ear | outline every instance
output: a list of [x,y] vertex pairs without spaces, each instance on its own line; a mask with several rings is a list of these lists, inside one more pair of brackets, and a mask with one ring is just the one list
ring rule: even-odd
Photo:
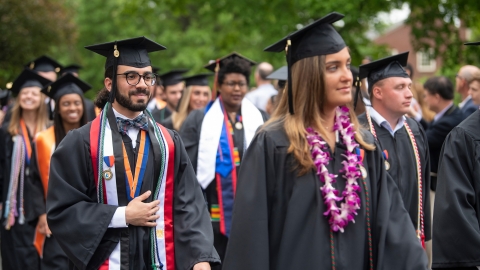
[[376,86],[374,86],[372,90],[372,94],[375,99],[382,100],[383,98],[383,93],[380,87]]
[[104,81],[104,85],[106,89],[110,92],[111,91],[112,83],[112,79],[108,78],[105,78]]

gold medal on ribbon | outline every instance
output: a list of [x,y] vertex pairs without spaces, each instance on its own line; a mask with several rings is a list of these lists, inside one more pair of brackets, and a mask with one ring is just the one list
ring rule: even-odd
[[113,176],[113,174],[111,170],[110,169],[109,167],[108,169],[104,170],[102,174],[104,179],[107,180],[111,180]]
[[361,164],[359,167],[362,175],[362,178],[365,179],[367,178],[367,172],[365,168],[365,166],[364,168]]
[[390,164],[386,159],[385,161],[385,167],[387,171],[390,169]]
[[243,128],[243,124],[241,122],[237,122],[235,123],[235,127],[237,130],[241,130]]

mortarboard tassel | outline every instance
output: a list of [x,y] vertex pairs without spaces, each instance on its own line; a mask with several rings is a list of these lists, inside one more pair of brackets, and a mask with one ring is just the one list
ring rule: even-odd
[[212,94],[212,101],[216,99],[217,97],[217,92],[218,76],[220,59],[217,59],[216,61],[215,74],[213,87]]
[[354,109],[355,111],[358,101],[358,99],[360,94],[361,82],[360,77],[359,79],[358,75],[355,81],[356,91],[354,97]]
[[117,81],[116,83],[117,77],[117,68],[118,58],[120,54],[117,48],[116,41],[114,47],[114,53],[113,51],[114,56],[113,63],[112,87],[109,98],[109,102],[113,104],[115,99],[115,94],[117,86]]
[[289,50],[289,47],[291,47],[291,41],[290,37],[288,37],[287,42],[287,44],[285,48],[287,58],[288,74],[288,99],[289,111],[292,116],[294,114],[293,99],[292,79],[291,70],[291,50]]

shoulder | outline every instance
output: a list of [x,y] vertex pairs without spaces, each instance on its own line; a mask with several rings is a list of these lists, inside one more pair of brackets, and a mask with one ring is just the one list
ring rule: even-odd
[[368,130],[362,127],[360,127],[357,132],[361,135],[363,139],[366,143],[374,145],[375,143],[375,139],[372,133]]
[[203,109],[198,109],[191,112],[190,112],[185,121],[184,124],[188,121],[188,122],[192,122],[197,123],[203,121],[203,119],[205,115],[205,108],[201,108]]
[[256,141],[263,141],[268,142],[276,146],[289,147],[290,143],[284,128],[284,124],[283,121],[277,120],[279,121],[272,122],[265,125],[260,128],[257,132],[256,137]]
[[77,129],[74,129],[68,132],[64,139],[61,141],[60,145],[64,145],[66,144],[71,145],[75,145],[79,143],[87,143],[89,146],[90,139],[90,135],[91,123],[93,122],[90,122],[85,125]]
[[367,124],[366,114],[364,113],[361,114],[357,116],[359,123],[363,124]]
[[476,140],[480,140],[480,134],[478,133],[478,129],[480,122],[480,111],[476,110],[478,111],[475,112],[453,129],[452,132],[454,131],[466,134],[470,136],[474,139]]

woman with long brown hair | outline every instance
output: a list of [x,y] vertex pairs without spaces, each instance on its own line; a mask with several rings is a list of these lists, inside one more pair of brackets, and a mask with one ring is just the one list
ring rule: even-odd
[[230,238],[223,270],[242,269],[274,269],[278,270],[291,269],[427,269],[427,260],[408,215],[402,203],[399,191],[385,170],[382,154],[374,145],[373,136],[360,128],[355,114],[350,108],[352,77],[350,70],[350,54],[343,40],[331,24],[343,18],[342,14],[333,13],[305,27],[265,50],[279,52],[286,48],[290,74],[287,88],[273,116],[256,135],[245,155],[240,169]]
[[193,110],[197,110],[205,107],[211,99],[211,91],[208,80],[208,77],[214,74],[199,74],[184,78],[185,82],[185,89],[183,92],[176,111],[172,112],[172,115],[164,120],[161,124],[170,129],[174,130],[179,131],[183,123],[187,117]]
[[70,130],[79,128],[87,123],[88,116],[83,97],[83,93],[89,90],[92,87],[72,74],[68,73],[50,85],[43,88],[42,92],[55,101],[56,106],[54,112],[53,126],[39,133],[35,140],[30,168],[31,168],[31,176],[29,180],[31,184],[31,189],[30,196],[32,204],[31,210],[29,214],[29,219],[34,220],[38,220],[34,243],[38,253],[41,258],[41,270],[68,269],[68,258],[59,245],[56,239],[52,234],[47,223],[46,214],[46,196],[48,189],[51,156],[56,148]]
[[2,211],[0,220],[2,269],[39,269],[39,257],[33,245],[36,221],[25,219],[30,210],[30,197],[25,195],[30,186],[26,180],[30,174],[29,166],[32,152],[32,143],[36,134],[47,128],[48,119],[47,106],[45,102],[45,97],[39,90],[50,81],[30,70],[24,70],[14,82],[10,89],[16,97],[9,123],[5,123],[0,130],[0,180]]

